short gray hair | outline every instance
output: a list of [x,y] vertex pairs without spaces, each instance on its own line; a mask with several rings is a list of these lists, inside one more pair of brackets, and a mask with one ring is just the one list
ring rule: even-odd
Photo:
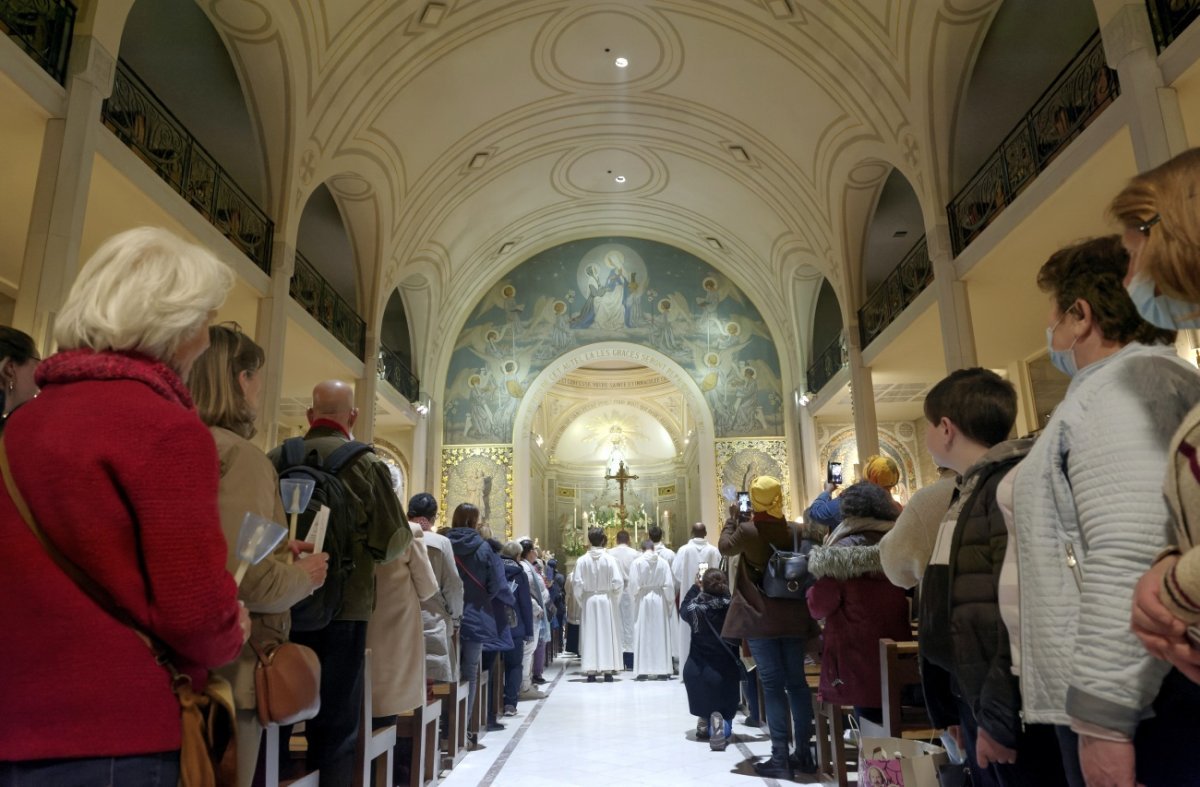
[[206,325],[209,313],[222,306],[236,279],[232,270],[203,247],[188,242],[163,228],[141,227],[112,236],[84,263],[56,319],[55,338],[61,350],[88,348],[95,350],[136,351],[169,363],[182,341]]

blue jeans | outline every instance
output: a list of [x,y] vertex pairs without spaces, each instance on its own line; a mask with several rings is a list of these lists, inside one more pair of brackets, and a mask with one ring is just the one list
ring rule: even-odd
[[513,648],[503,654],[503,665],[505,677],[504,684],[504,705],[516,707],[523,673],[524,642],[518,642]]
[[803,638],[776,638],[772,639],[748,639],[748,645],[757,665],[758,678],[763,687],[765,708],[773,755],[787,756],[789,748],[787,714],[790,705],[797,752],[800,757],[810,757],[808,742],[811,738],[812,712],[811,696],[804,670],[805,642]]
[[64,784],[82,787],[175,787],[179,777],[179,752],[132,756],[0,763],[0,783],[8,787],[59,787]]
[[473,642],[465,641],[461,643],[460,675],[468,678],[469,687],[468,702],[468,719],[472,718],[475,704],[483,646],[483,642]]

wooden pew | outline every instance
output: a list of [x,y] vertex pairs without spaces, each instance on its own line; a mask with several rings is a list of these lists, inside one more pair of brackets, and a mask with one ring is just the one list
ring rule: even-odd
[[469,684],[465,682],[455,682],[453,683],[434,683],[432,690],[434,695],[439,697],[443,707],[445,736],[442,751],[446,759],[445,768],[452,769],[460,763],[467,751],[467,713],[469,690]]
[[396,738],[411,738],[411,750],[409,787],[431,787],[437,783],[441,767],[441,759],[439,753],[439,727],[442,705],[441,700],[435,700],[412,711],[397,715]]
[[902,705],[902,691],[907,686],[921,684],[917,641],[899,642],[888,639],[879,639],[880,657],[883,730],[884,736],[928,740],[937,735],[939,731],[934,728],[924,707]]
[[286,781],[281,783],[279,773],[280,751],[280,727],[275,724],[271,724],[265,730],[264,752],[265,782],[266,787],[319,787],[319,771],[310,772],[297,779]]
[[397,738],[397,729],[394,724],[373,730],[371,650],[367,648],[365,652],[364,675],[364,694],[360,719],[360,728],[356,748],[356,765],[354,777],[354,787],[371,787],[373,772],[376,785],[391,785],[394,768],[394,750]]

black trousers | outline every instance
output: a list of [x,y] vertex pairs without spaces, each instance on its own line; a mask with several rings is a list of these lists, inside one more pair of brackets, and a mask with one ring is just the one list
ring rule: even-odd
[[[334,621],[322,630],[313,632],[292,632],[291,641],[313,648],[321,662],[321,710],[316,717],[306,722],[305,733],[308,743],[308,769],[320,769],[320,787],[350,787],[353,783],[355,748],[360,725],[364,687],[364,658],[367,629],[367,621]],[[281,730],[281,741],[289,740],[291,731],[290,727]]]

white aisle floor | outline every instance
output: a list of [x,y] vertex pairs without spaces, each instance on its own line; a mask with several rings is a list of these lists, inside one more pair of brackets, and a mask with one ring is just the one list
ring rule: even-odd
[[695,718],[689,715],[685,689],[679,677],[668,681],[635,681],[631,672],[619,673],[613,683],[589,683],[578,671],[578,660],[561,657],[546,670],[548,698],[518,703],[519,716],[503,718],[506,730],[487,733],[479,742],[486,748],[471,753],[439,783],[444,787],[661,787],[678,786],[716,787],[774,785],[781,783],[756,777],[749,763],[769,754],[770,745],[766,730],[746,727],[740,713],[734,723],[734,739],[723,753],[711,751],[706,741],[695,740]]

